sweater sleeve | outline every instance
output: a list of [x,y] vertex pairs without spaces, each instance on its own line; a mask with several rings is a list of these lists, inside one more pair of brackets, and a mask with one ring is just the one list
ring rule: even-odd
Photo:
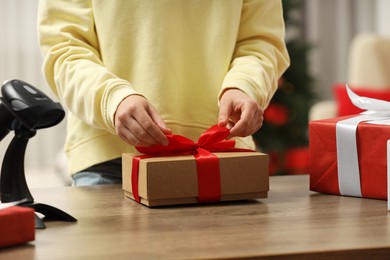
[[104,66],[100,56],[98,39],[95,30],[92,8],[90,1],[43,0],[39,2],[38,15],[39,42],[44,59],[43,66],[43,72],[50,87],[54,93],[69,111],[91,126],[103,129],[115,134],[113,118],[117,107],[124,97],[136,93],[130,83],[117,77]]
[[225,90],[231,88],[237,88],[243,91],[256,100],[261,107],[265,109],[277,89],[277,82],[279,78],[289,65],[290,62],[284,40],[285,32],[281,1],[277,0],[246,0],[243,4],[238,35],[236,44],[230,68],[224,80],[219,96],[220,97]]

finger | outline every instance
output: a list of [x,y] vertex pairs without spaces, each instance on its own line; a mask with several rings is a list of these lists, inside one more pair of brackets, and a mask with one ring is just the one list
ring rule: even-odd
[[[154,141],[155,144],[159,144],[166,145],[168,144],[168,140],[165,134],[162,130],[157,124],[153,118],[157,118],[156,119],[161,125],[162,120],[154,108],[150,107],[149,106],[148,111],[143,110],[138,113],[134,115],[139,124],[142,128],[145,135],[145,139],[150,137],[155,140]],[[167,132],[169,129],[165,127]],[[142,135],[143,133],[139,133],[137,134]]]
[[128,143],[134,146],[150,146],[156,144],[157,144],[155,139],[146,132],[144,130],[140,124],[133,118],[128,118],[125,122],[121,122],[123,123],[118,127],[119,131],[118,132],[119,136],[123,139]]
[[165,135],[170,134],[172,134],[172,130],[167,127],[165,123],[160,116],[156,109],[153,108],[155,107],[151,107],[150,106],[149,111],[150,116],[152,119],[163,133],[164,135],[164,137],[166,140],[166,136]]
[[125,142],[133,146],[149,146],[152,144],[146,143],[144,142],[139,139],[135,136],[133,135],[131,131],[124,131],[117,134],[125,141]]
[[226,103],[221,102],[220,105],[220,109],[218,117],[218,126],[222,126],[223,127],[228,125],[229,123],[229,115],[231,114],[232,110],[232,108],[228,105],[224,104]]
[[263,121],[263,117],[262,116],[258,116],[258,118],[253,120],[255,121],[253,122],[255,122],[252,127],[252,131],[250,131],[249,135],[256,133],[262,126]]
[[240,134],[240,136],[248,136],[253,134],[259,130],[262,126],[263,118],[261,114],[260,116],[257,112],[255,116],[251,121],[250,120],[251,124],[247,129],[248,130]]
[[239,136],[243,137],[248,136],[254,133],[255,132],[261,127],[262,123],[262,110],[256,103],[256,106],[251,106],[243,107],[240,116],[239,114],[239,119],[236,119],[236,122],[234,126],[231,130],[231,137],[234,136]]
[[165,123],[162,124],[158,122],[157,123],[158,126],[165,135],[169,135],[172,134],[172,130],[165,125]]
[[157,128],[153,129],[155,132],[153,133],[156,139],[157,138],[158,139],[160,144],[167,145],[168,145],[168,140],[166,136],[168,134],[172,134],[172,130],[167,127],[165,123],[160,116],[156,109],[152,106],[150,106],[149,109],[149,114],[154,123],[156,124]]
[[237,120],[235,124],[230,131],[230,135],[233,136],[242,136],[240,137],[246,136],[248,132],[252,130],[251,123],[251,118],[252,120],[254,116],[254,112],[248,109],[242,109],[241,114],[238,120]]

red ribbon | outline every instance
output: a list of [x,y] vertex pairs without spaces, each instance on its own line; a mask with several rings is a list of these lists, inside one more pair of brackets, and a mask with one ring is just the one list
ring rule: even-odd
[[198,202],[201,203],[219,201],[221,196],[220,177],[219,160],[212,152],[250,151],[253,150],[235,148],[235,140],[226,140],[226,139],[230,132],[228,128],[214,125],[201,135],[196,143],[186,137],[179,135],[167,135],[169,143],[168,146],[158,145],[147,147],[136,147],[136,149],[145,155],[133,157],[132,166],[132,190],[134,198],[137,202],[140,202],[140,198],[138,192],[139,164],[141,159],[159,156],[193,155],[195,157],[196,161],[198,180]]

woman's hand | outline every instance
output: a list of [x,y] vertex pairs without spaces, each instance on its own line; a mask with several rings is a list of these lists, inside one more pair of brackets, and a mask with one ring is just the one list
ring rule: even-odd
[[156,110],[148,100],[142,96],[138,95],[132,95],[125,98],[118,107],[115,116],[115,125],[117,134],[125,141],[129,144],[135,146],[149,146],[157,144],[167,145],[168,141],[165,134],[171,134],[171,130],[167,128],[165,123]]
[[225,126],[230,129],[230,133],[229,138],[236,136],[245,137],[253,134],[260,129],[263,123],[263,111],[259,105],[250,97],[245,93],[238,89],[227,89],[223,94],[220,100],[220,108],[218,120],[218,126]]

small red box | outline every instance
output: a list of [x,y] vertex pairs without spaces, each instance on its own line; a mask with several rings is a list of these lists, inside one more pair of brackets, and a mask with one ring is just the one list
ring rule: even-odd
[[[358,125],[356,134],[360,176],[362,197],[387,200],[387,142],[390,138],[390,126],[365,123],[363,122]],[[336,122],[353,117],[354,116],[347,116],[328,119],[311,121],[309,125],[310,155],[310,190],[325,193],[340,195],[338,179],[336,136]]]
[[13,206],[0,210],[0,247],[5,247],[24,243],[35,240],[35,216],[34,209],[30,208],[23,207],[17,206]]

